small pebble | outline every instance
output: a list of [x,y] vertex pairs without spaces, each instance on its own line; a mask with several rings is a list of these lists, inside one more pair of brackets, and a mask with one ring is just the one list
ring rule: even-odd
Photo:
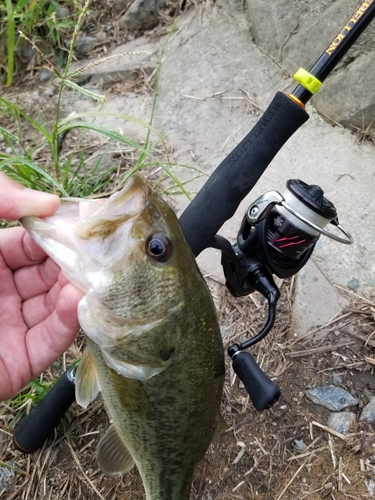
[[359,420],[365,422],[369,424],[373,424],[375,421],[375,398],[374,398],[370,400],[370,401],[367,405],[363,407]]
[[75,44],[74,49],[76,53],[82,56],[82,55],[86,55],[94,49],[98,42],[98,37],[92,36],[83,36],[79,38],[78,38]]
[[346,408],[357,405],[359,401],[356,399],[349,393],[343,389],[335,386],[324,386],[310,389],[306,392],[306,397],[311,401],[316,404],[324,407],[332,411],[341,411]]
[[39,81],[42,82],[48,81],[52,76],[53,74],[49,69],[45,69],[40,73],[39,77]]
[[59,19],[66,18],[70,16],[70,12],[69,8],[64,5],[58,5],[56,9],[56,17]]
[[[11,489],[13,484],[14,476],[15,478],[15,473],[13,469],[4,466],[0,466],[0,491],[7,491]],[[6,462],[5,464],[12,465],[12,464]]]
[[347,284],[348,288],[355,291],[356,290],[359,288],[360,284],[359,280],[356,278],[351,278],[353,279],[349,280]]
[[294,443],[297,450],[300,451],[304,450],[306,447],[305,443],[301,440],[296,440],[298,439],[294,440]]
[[342,384],[343,380],[343,379],[342,375],[336,374],[334,374],[333,377],[333,384],[336,386],[340,386]]
[[347,433],[356,421],[356,414],[351,412],[336,412],[338,413],[333,413],[329,416],[328,423],[328,427],[342,434]]

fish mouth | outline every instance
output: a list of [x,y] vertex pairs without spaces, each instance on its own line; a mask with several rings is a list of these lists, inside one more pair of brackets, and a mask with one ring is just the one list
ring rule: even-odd
[[25,217],[20,220],[21,224],[39,245],[61,268],[66,277],[83,292],[87,292],[89,285],[85,273],[88,263],[92,261],[103,267],[110,265],[123,256],[126,248],[132,244],[132,229],[134,219],[141,214],[147,204],[150,188],[140,175],[134,174],[128,181],[122,190],[117,192],[107,199],[93,199],[65,198],[61,200],[61,205],[54,215],[42,219],[34,216]]

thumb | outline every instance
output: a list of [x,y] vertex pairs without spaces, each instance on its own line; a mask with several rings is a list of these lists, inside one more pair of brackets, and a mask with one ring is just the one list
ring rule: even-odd
[[32,215],[42,217],[51,215],[57,210],[60,205],[60,201],[58,196],[33,190],[26,188],[4,174],[0,171],[0,218],[10,220],[16,220],[26,216]]

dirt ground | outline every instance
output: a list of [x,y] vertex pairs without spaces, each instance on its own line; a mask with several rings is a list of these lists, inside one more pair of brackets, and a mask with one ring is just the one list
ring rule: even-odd
[[[320,385],[332,384],[333,375],[342,375],[342,386],[359,400],[357,411],[368,401],[375,388],[373,372],[375,342],[370,339],[375,331],[374,315],[375,301],[350,295],[352,305],[326,326],[300,340],[287,340],[290,308],[293,295],[292,283],[284,282],[281,287],[282,294],[275,326],[269,335],[253,349],[252,353],[270,377],[280,386],[282,394],[278,402],[270,409],[258,413],[253,407],[245,389],[241,387],[227,360],[227,372],[222,404],[222,411],[227,427],[212,443],[203,461],[197,468],[192,489],[191,500],[207,500],[262,499],[267,500],[322,499],[371,499],[374,495],[375,432],[371,427],[358,422],[345,437],[326,427],[328,411],[308,401],[305,395],[306,389]],[[108,419],[102,402],[98,400],[84,410],[75,405],[42,450],[31,455],[24,455],[14,450],[11,440],[12,430],[19,419],[20,409],[11,404],[4,403],[1,409],[1,426],[3,445],[0,454],[0,461],[14,467],[15,477],[11,490],[0,494],[3,499],[78,499],[139,500],[144,499],[142,484],[136,469],[117,480],[100,474],[95,461],[95,451],[99,438],[108,426]],[[235,300],[225,291],[225,287],[209,280],[216,299],[221,304],[219,314],[221,324],[225,333],[225,347],[260,330],[268,313],[261,297],[257,295]],[[51,380],[60,374],[64,364],[68,365],[81,354],[83,341],[80,336],[64,358],[43,375],[44,380]],[[295,441],[303,441],[305,448],[298,451]]]
[[[359,399],[359,406],[353,410],[359,415],[361,409],[375,393],[374,364],[375,296],[359,297],[349,290],[340,290],[351,304],[326,325],[297,339],[288,339],[293,291],[293,280],[280,283],[282,295],[279,304],[277,321],[271,333],[251,351],[264,370],[281,388],[281,398],[271,409],[259,413],[254,409],[245,390],[234,374],[228,357],[222,412],[228,428],[212,443],[203,461],[197,468],[192,489],[191,500],[262,500],[369,499],[375,497],[375,430],[358,421],[348,435],[340,435],[326,428],[329,411],[308,401],[304,393],[311,387],[332,384],[334,375],[341,375],[341,386]],[[0,490],[0,498],[8,500],[72,499],[144,500],[142,484],[136,469],[119,479],[107,478],[97,469],[94,450],[109,421],[102,402],[98,400],[84,410],[74,404],[51,438],[39,452],[27,456],[15,450],[12,444],[12,432],[23,414],[32,408],[31,399],[18,403],[7,402],[0,405],[0,465],[8,467],[15,475],[10,488]],[[258,294],[236,300],[228,294],[219,279],[208,276],[207,280],[219,307],[219,318],[224,334],[225,347],[236,341],[252,336],[262,328],[267,317],[267,308]],[[82,335],[64,356],[41,377],[40,383],[54,380],[82,354],[83,340]],[[295,442],[303,441],[305,447],[300,451]],[[64,146],[68,149],[73,138],[68,137]],[[34,77],[30,79],[30,86],[38,85]]]

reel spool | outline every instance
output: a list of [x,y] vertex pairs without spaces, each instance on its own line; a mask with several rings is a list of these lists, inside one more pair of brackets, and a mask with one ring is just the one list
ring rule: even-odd
[[[317,185],[308,185],[300,180],[288,180],[285,189],[280,193],[276,191],[269,191],[256,200],[249,208],[240,228],[237,240],[238,247],[243,253],[248,254],[255,252],[270,270],[274,274],[281,278],[287,278],[297,273],[306,263],[310,257],[316,243],[322,234],[340,243],[349,244],[353,243],[353,238],[338,222],[336,209],[332,202],[325,198],[323,190]],[[324,228],[329,224],[335,225],[346,238],[340,237]]]

